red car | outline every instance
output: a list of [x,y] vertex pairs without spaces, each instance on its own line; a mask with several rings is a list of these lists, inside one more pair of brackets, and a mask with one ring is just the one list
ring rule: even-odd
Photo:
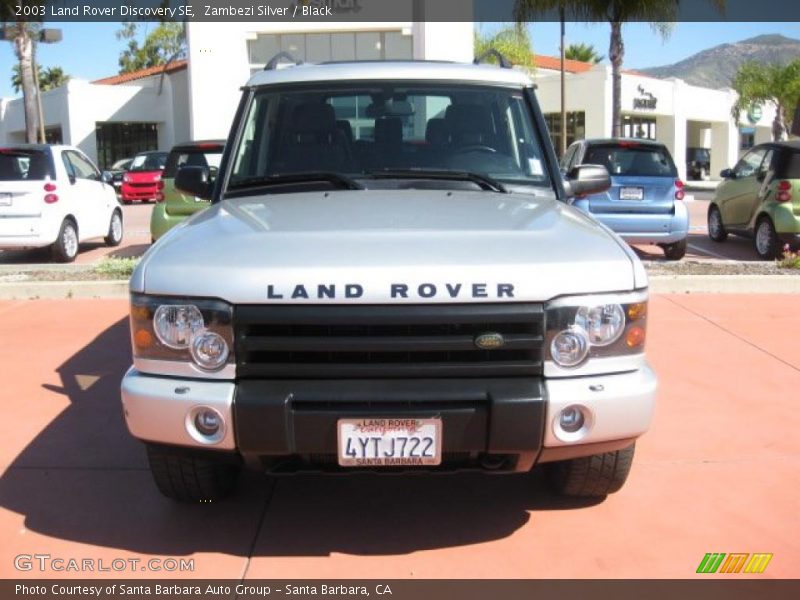
[[135,156],[128,170],[124,175],[121,190],[121,200],[123,204],[129,204],[135,201],[144,201],[157,200],[163,191],[162,172],[164,168],[168,154],[167,152],[142,152]]

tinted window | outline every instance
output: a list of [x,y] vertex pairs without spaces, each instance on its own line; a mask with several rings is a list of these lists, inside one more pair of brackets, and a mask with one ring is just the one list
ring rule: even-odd
[[504,181],[536,185],[550,185],[544,169],[540,141],[522,92],[515,90],[422,82],[359,88],[352,84],[345,87],[332,84],[329,88],[281,91],[265,90],[257,95],[246,116],[242,139],[234,154],[232,185],[241,179],[277,174],[325,171],[357,176],[388,169],[437,169],[479,172]]
[[134,157],[129,170],[134,171],[152,171],[159,170],[165,166],[167,157],[167,153],[150,153],[146,154],[141,154]]
[[188,166],[210,167],[213,174],[218,168],[221,161],[222,151],[222,147],[216,147],[212,149],[204,149],[200,148],[194,149],[185,149],[174,150],[170,153],[165,165],[163,176],[165,178],[174,178],[179,167]]
[[595,145],[589,146],[582,161],[585,164],[595,164],[605,166],[611,176],[677,177],[677,169],[665,147],[632,143],[624,146],[613,144]]
[[776,160],[777,162],[775,166],[776,173],[776,177],[783,179],[800,179],[800,150],[787,149],[785,148],[780,153]]
[[49,157],[46,152],[29,149],[0,148],[0,181],[43,180],[49,177],[54,178]]

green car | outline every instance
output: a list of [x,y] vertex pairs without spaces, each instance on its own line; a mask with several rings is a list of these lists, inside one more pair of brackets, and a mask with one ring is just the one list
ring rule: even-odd
[[169,153],[162,176],[163,189],[157,198],[157,203],[152,211],[150,224],[151,238],[153,243],[169,231],[173,227],[192,215],[204,209],[209,206],[209,202],[180,192],[174,187],[174,179],[179,167],[186,166],[210,167],[212,177],[215,176],[220,163],[225,141],[218,140],[204,141],[189,142],[175,146]]
[[733,169],[724,169],[720,175],[725,179],[718,187],[708,210],[708,234],[714,242],[724,242],[729,234],[752,238],[756,252],[762,260],[772,260],[780,256],[785,245],[795,248],[800,244],[800,142],[791,141],[761,144],[748,151],[739,161]]

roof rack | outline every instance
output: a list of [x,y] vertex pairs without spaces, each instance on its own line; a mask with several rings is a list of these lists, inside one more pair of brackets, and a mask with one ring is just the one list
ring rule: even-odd
[[285,51],[281,51],[270,59],[265,65],[264,70],[273,70],[277,69],[278,65],[281,61],[283,59],[297,66],[302,65],[304,61],[296,59],[293,55]]
[[497,59],[499,63],[501,68],[511,69],[513,65],[497,50],[493,48],[490,48],[482,54],[473,60],[473,64],[477,65],[487,63],[486,58],[493,57]]

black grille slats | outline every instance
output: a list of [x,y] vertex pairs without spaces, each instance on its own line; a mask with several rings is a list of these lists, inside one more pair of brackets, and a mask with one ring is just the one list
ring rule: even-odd
[[[332,378],[529,376],[542,374],[543,310],[539,304],[418,305],[236,306],[234,316],[238,376],[246,378]],[[480,349],[475,344],[476,337],[488,333],[503,335],[504,345],[494,349]]]

